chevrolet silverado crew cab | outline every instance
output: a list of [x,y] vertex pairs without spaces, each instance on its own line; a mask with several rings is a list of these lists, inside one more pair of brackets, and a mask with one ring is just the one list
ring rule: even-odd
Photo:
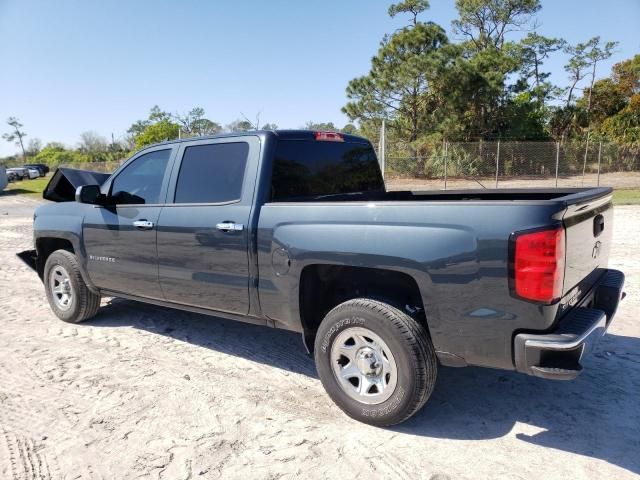
[[550,379],[572,379],[580,373],[585,355],[611,323],[623,291],[624,274],[607,268],[612,232],[612,190],[603,188],[406,192],[387,192],[374,150],[367,139],[333,132],[293,131],[258,131],[172,141],[142,149],[110,175],[58,168],[43,196],[56,202],[41,205],[34,214],[35,250],[20,254],[40,274],[52,311],[65,322],[84,322],[98,313],[101,296],[119,297],[299,332],[306,347],[314,356],[320,380],[333,401],[352,418],[383,427],[404,421],[424,405],[433,390],[439,366],[479,366],[510,370]]

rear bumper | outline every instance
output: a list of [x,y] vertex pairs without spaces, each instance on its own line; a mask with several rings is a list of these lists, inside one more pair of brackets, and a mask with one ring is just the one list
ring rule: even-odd
[[521,333],[516,335],[514,341],[514,352],[516,371],[548,379],[569,380],[578,376],[582,370],[581,360],[593,347],[604,334],[613,319],[619,303],[623,296],[624,274],[616,270],[607,270],[600,280],[579,306],[574,308],[563,317],[557,329],[550,333],[541,334],[535,333]]

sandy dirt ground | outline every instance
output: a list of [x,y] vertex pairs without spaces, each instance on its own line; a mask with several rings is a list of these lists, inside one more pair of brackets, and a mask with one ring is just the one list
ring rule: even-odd
[[0,479],[189,479],[206,478],[247,479],[312,478],[511,479],[628,479],[640,476],[640,330],[637,313],[640,309],[640,207],[617,207],[611,266],[626,270],[628,296],[610,330],[587,363],[587,370],[574,382],[549,382],[509,372],[473,368],[441,369],[436,390],[425,408],[404,425],[389,429],[369,427],[347,418],[326,396],[297,334],[119,300],[103,299],[103,308],[96,318],[79,326],[62,323],[50,311],[39,279],[13,253],[31,247],[31,218],[35,202],[24,197],[0,195]]

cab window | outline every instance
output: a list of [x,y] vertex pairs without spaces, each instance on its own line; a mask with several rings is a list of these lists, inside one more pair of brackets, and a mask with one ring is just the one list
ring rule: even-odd
[[161,203],[160,198],[160,194],[163,180],[170,156],[171,149],[152,151],[137,158],[120,172],[114,180],[111,189],[111,198],[115,204],[156,204]]
[[279,140],[276,149],[271,184],[271,201],[274,202],[309,199],[326,196],[360,192],[384,192],[384,183],[373,147],[367,143],[307,141],[303,140]]
[[248,143],[244,142],[221,143],[190,146],[185,149],[176,186],[175,203],[221,203],[237,201],[241,196],[249,149]]

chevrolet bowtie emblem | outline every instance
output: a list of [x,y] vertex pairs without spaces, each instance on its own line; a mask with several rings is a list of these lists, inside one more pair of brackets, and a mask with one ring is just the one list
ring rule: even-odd
[[592,252],[592,258],[595,259],[599,256],[600,252],[601,246],[602,245],[600,241],[597,241],[594,246]]

